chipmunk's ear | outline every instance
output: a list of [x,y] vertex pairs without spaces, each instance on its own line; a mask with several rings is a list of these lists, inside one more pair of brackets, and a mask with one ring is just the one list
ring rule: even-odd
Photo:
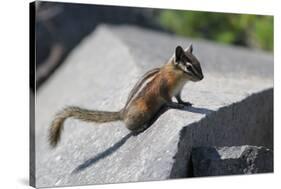
[[193,51],[193,45],[191,43],[189,47],[188,47],[186,51],[190,53],[194,52]]
[[185,53],[182,47],[181,46],[177,46],[175,50],[175,61],[178,63],[180,61],[184,54]]

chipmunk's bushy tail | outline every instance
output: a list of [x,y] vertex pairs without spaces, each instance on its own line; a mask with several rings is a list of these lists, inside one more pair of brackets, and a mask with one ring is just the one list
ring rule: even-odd
[[63,126],[64,121],[69,117],[74,117],[72,118],[78,119],[89,122],[94,122],[101,123],[122,120],[121,113],[121,111],[115,112],[97,111],[84,109],[77,107],[67,107],[57,114],[51,125],[49,132],[49,141],[51,146],[54,147],[56,146],[60,139],[61,133]]

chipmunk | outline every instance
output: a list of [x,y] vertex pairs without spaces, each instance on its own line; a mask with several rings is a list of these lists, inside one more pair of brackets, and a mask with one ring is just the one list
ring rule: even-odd
[[[120,111],[112,112],[91,110],[83,109],[79,107],[67,107],[57,114],[50,127],[49,134],[49,141],[51,146],[55,147],[59,141],[64,121],[69,117],[89,122],[102,123],[116,121],[123,121],[128,129],[134,132],[142,132],[153,123],[161,111],[171,108],[178,109],[182,109],[192,104],[188,102],[184,102],[181,98],[181,91],[187,81],[199,81],[203,79],[203,74],[201,68],[200,63],[193,54],[193,48],[191,44],[185,51],[181,46],[177,46],[174,54],[166,64],[160,68],[156,68],[149,71],[140,79],[131,91],[125,105]],[[172,101],[172,97],[176,97],[177,103]]]

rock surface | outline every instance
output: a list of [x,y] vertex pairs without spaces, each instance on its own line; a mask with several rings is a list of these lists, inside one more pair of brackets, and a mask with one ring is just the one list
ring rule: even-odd
[[95,29],[100,23],[117,24],[128,24],[137,25],[148,28],[160,30],[162,28],[152,19],[153,13],[153,9],[148,8],[126,7],[121,6],[95,5],[74,3],[50,2],[36,1],[36,19],[35,23],[36,29],[36,64],[37,62],[36,84],[37,88],[48,78],[70,52],[81,40]]
[[[35,110],[36,116],[35,125],[36,155],[36,187],[61,186],[159,180],[187,177],[190,171],[190,152],[193,147],[204,146],[234,146],[246,144],[273,148],[273,55],[258,51],[216,44],[212,42],[183,38],[130,26],[109,26],[105,25],[100,27],[82,41],[49,80],[37,91]],[[188,46],[192,42],[194,46],[194,53],[201,62],[205,80],[197,83],[188,82],[183,92],[183,99],[193,102],[193,106],[184,111],[170,110],[164,114],[149,128],[144,132],[136,136],[131,136],[129,132],[121,122],[116,122],[103,124],[87,123],[81,121],[70,119],[66,121],[61,141],[56,149],[51,149],[48,145],[47,140],[48,128],[56,112],[69,105],[75,105],[91,109],[108,110],[119,110],[124,105],[130,90],[141,75],[145,73],[148,69],[163,65],[173,53],[176,45]]]
[[192,158],[193,176],[215,176],[222,175],[243,174],[264,173],[273,172],[273,154],[272,150],[263,147],[251,146],[246,145],[244,146],[222,147],[200,147],[192,149]]

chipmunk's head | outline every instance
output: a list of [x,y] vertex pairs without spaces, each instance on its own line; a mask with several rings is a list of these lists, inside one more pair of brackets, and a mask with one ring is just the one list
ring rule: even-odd
[[175,55],[173,63],[175,64],[176,68],[177,68],[184,72],[188,79],[192,81],[198,81],[202,80],[204,76],[203,75],[201,68],[200,63],[197,59],[193,54],[193,48],[192,43],[185,51],[181,46],[177,46],[175,50]]

